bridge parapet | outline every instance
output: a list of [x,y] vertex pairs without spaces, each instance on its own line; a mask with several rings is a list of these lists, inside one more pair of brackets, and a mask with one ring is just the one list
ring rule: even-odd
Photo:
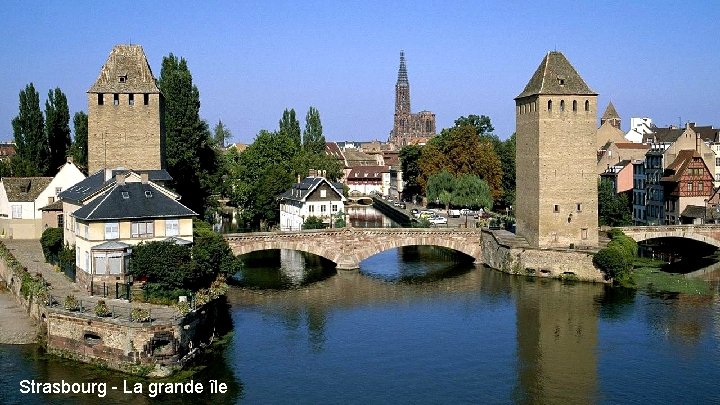
[[689,224],[687,225],[661,225],[639,226],[619,227],[626,235],[639,242],[650,239],[667,238],[683,238],[695,240],[715,246],[720,247],[720,224]]

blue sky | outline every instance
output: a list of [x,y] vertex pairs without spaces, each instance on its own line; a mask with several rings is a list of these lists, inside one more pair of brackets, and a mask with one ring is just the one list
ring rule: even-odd
[[32,81],[44,101],[50,88],[60,87],[68,97],[71,111],[87,110],[86,94],[115,43],[142,44],[155,75],[159,76],[162,57],[170,53],[186,58],[201,95],[201,115],[213,127],[220,118],[232,130],[234,141],[250,143],[260,129],[276,129],[284,108],[294,108],[303,119],[309,105],[319,109],[327,140],[385,140],[392,127],[394,89],[401,48],[406,52],[413,111],[428,110],[436,113],[438,129],[450,126],[458,116],[472,114],[490,115],[499,137],[506,138],[515,128],[513,97],[519,94],[548,50],[562,50],[593,90],[599,93],[600,113],[611,99],[623,119],[623,130],[627,130],[631,116],[649,116],[659,126],[689,121],[719,126],[718,110],[713,101],[720,92],[718,24],[720,3],[711,2],[541,1],[530,2],[354,1],[161,2],[5,1],[0,2],[0,75],[0,140],[12,140],[11,120],[18,112],[18,92]]

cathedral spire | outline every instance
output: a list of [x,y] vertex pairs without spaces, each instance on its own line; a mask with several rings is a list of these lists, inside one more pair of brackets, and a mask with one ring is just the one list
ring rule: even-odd
[[409,84],[407,73],[407,70],[405,62],[404,51],[401,50],[400,55],[400,65],[398,73],[398,77],[397,84],[405,84],[405,85]]

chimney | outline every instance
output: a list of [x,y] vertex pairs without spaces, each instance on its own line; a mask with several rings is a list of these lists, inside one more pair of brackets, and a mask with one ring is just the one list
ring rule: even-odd
[[317,170],[315,169],[310,169],[309,172],[308,177],[316,177],[317,175]]
[[104,177],[105,181],[107,181],[111,179],[112,175],[112,169],[106,168],[104,170]]
[[300,180],[300,176],[298,173],[297,178],[297,183],[300,183],[301,179]]
[[124,174],[118,174],[115,176],[115,180],[116,184],[120,185],[124,185],[125,183],[125,178]]
[[67,156],[66,158],[66,162],[69,163],[71,163],[72,165],[73,161],[73,157],[71,156]]
[[141,183],[143,184],[147,184],[149,180],[149,176],[148,173],[141,173],[140,178],[141,176]]
[[322,170],[322,174],[321,177],[325,178],[326,176],[326,170]]

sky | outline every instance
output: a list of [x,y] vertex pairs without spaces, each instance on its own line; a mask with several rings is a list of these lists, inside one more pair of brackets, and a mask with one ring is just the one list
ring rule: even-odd
[[186,59],[201,97],[201,115],[213,128],[220,119],[233,132],[232,142],[250,143],[261,129],[276,130],[284,108],[295,108],[302,125],[309,105],[318,108],[327,141],[387,139],[393,123],[394,93],[400,50],[405,50],[413,111],[434,111],[438,129],[451,126],[457,117],[472,114],[489,116],[501,140],[515,132],[514,102],[548,50],[562,51],[598,96],[599,115],[611,100],[623,120],[622,129],[628,131],[631,117],[650,117],[657,126],[690,122],[718,127],[720,120],[712,100],[720,93],[720,42],[717,38],[720,3],[709,1],[680,2],[660,1],[370,1],[154,1],[0,1],[0,76],[0,141],[12,140],[11,120],[18,114],[19,92],[31,81],[40,94],[42,109],[49,90],[58,87],[67,95],[71,113],[88,110],[86,91],[94,83],[114,44],[142,44],[155,77],[159,77],[162,58],[170,53]]

